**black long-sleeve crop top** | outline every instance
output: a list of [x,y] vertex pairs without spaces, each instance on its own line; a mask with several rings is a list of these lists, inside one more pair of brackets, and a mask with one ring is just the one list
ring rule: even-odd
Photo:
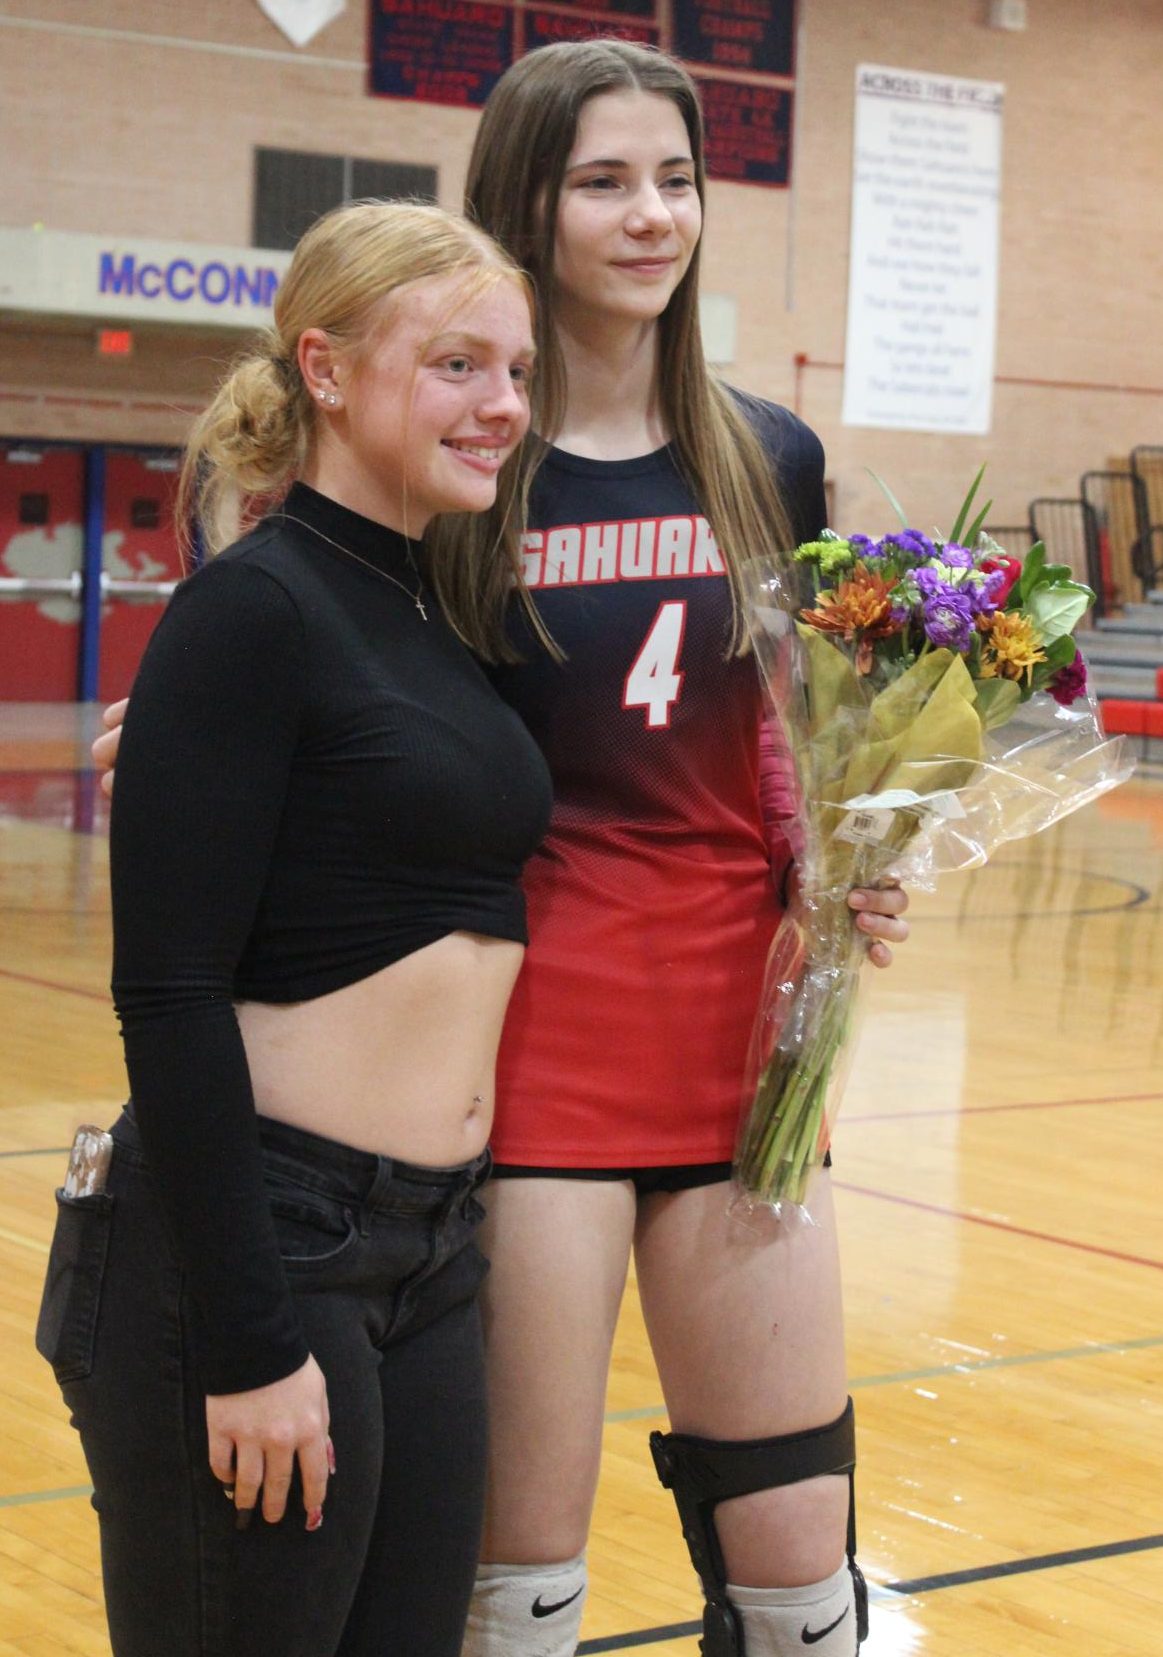
[[454,930],[527,941],[519,871],[548,823],[550,784],[544,761],[519,718],[501,701],[428,594],[425,624],[411,597],[417,581],[405,539],[297,484],[283,508],[179,587],[151,640],[134,686],[119,752],[111,832],[114,950],[113,986],[136,1117],[203,1329],[205,1382],[210,1393],[246,1390],[291,1374],[307,1356],[264,1201],[253,1094],[233,1003],[307,1000],[363,978]]

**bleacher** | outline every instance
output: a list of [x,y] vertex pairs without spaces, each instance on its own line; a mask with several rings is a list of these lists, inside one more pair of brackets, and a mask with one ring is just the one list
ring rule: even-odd
[[1077,497],[1039,497],[1030,503],[1028,525],[990,529],[996,540],[1020,556],[1036,539],[1044,540],[1050,560],[1067,565],[1096,591],[1096,602],[1081,643],[1093,689],[1101,705],[1105,727],[1110,734],[1125,734],[1137,742],[1140,759],[1163,765],[1163,446],[1137,446],[1125,460],[1082,475]]

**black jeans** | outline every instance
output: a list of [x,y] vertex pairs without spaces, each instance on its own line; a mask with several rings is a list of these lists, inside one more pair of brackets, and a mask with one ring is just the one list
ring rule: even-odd
[[419,1169],[265,1120],[260,1123],[269,1198],[308,1344],[326,1379],[337,1463],[319,1532],[307,1534],[297,1475],[283,1522],[236,1531],[233,1511],[208,1464],[204,1399],[189,1303],[132,1117],[123,1115],[114,1128],[115,1152],[106,1193],[69,1201],[62,1194],[36,1344],[53,1367],[81,1438],[95,1490],[108,1618],[115,1657],[458,1657],[480,1541],[485,1469],[485,1386],[477,1291],[487,1268],[472,1239],[482,1213],[474,1193],[488,1173],[488,1155],[453,1171]]

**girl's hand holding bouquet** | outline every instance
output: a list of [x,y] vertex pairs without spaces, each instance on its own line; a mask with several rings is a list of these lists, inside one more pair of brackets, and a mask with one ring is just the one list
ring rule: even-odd
[[1121,739],[1105,739],[1073,632],[1095,597],[1066,567],[1050,564],[1040,542],[1019,562],[981,530],[988,507],[966,528],[981,479],[980,471],[947,538],[905,527],[880,539],[830,534],[796,549],[792,561],[810,589],[805,603],[788,604],[786,568],[764,559],[752,565],[748,618],[768,705],[795,763],[802,845],[796,893],[773,943],[755,1029],[735,1169],[737,1204],[745,1211],[804,1205],[811,1176],[826,1154],[840,1083],[837,1062],[851,1031],[864,938],[855,930],[848,900],[851,889],[900,880],[925,886],[940,872],[980,866],[1000,844],[1038,832],[1126,779],[1131,770]]

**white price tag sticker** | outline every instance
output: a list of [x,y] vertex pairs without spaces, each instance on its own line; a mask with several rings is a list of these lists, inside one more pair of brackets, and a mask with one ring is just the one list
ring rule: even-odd
[[855,844],[879,844],[889,832],[894,816],[893,810],[863,808],[851,811],[843,818],[835,831],[835,839]]

